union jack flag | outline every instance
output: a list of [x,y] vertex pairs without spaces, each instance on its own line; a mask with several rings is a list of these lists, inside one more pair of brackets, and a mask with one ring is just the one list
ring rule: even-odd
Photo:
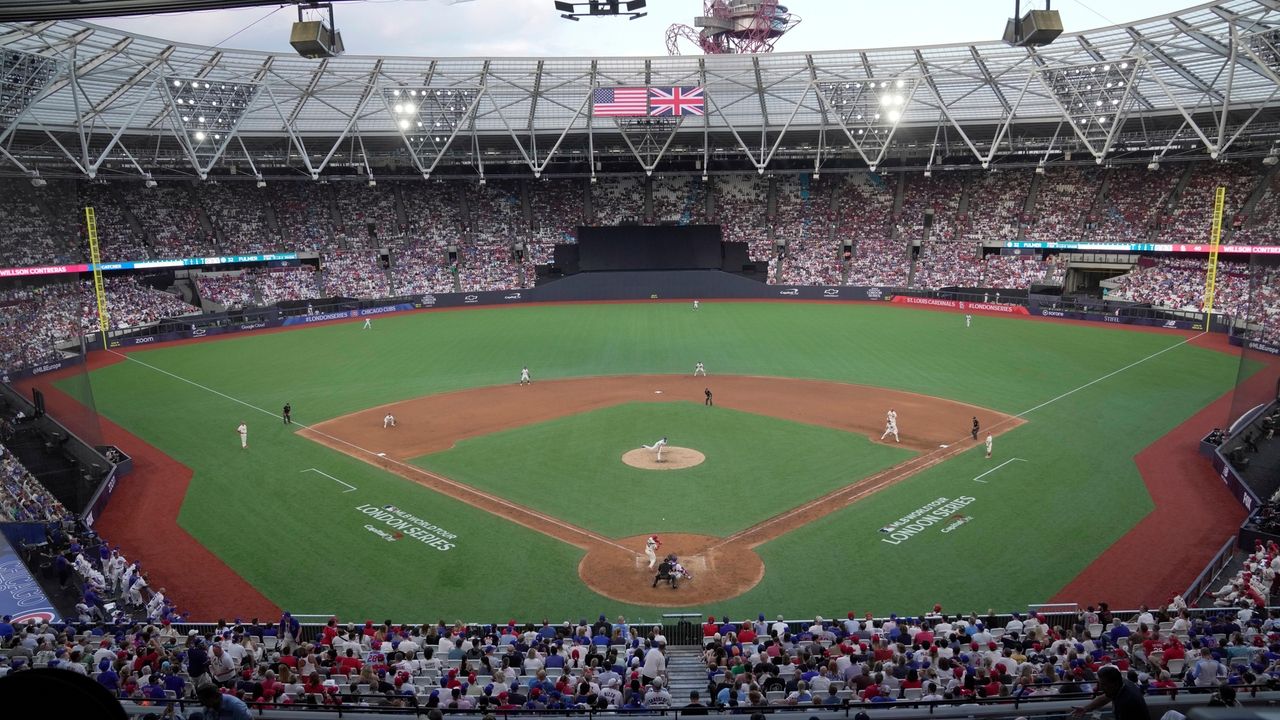
[[671,116],[694,115],[700,116],[705,114],[703,87],[669,87],[657,88],[649,88],[649,115],[654,116]]

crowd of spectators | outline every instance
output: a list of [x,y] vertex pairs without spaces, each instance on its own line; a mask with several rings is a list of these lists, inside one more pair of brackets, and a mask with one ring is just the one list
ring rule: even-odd
[[689,176],[659,176],[652,183],[653,222],[657,224],[670,223],[681,225],[706,224],[706,184],[700,178]]
[[200,299],[230,308],[235,308],[258,304],[255,282],[250,271],[216,272],[204,272],[194,277]]
[[338,234],[347,240],[345,247],[349,249],[372,248],[383,247],[388,240],[402,235],[402,229],[397,215],[395,191],[393,187],[382,185],[370,186],[363,181],[344,183],[334,194],[337,205],[339,220]]
[[722,236],[725,241],[747,243],[749,258],[753,261],[770,261],[770,277],[773,277],[774,250],[769,239],[767,211],[767,185],[765,179],[757,175],[728,175],[717,177],[715,181],[715,221],[722,226]]
[[912,284],[914,287],[933,289],[951,286],[970,287],[981,287],[984,273],[984,265],[981,245],[969,242],[928,241],[921,245]]
[[488,248],[510,248],[514,243],[526,239],[528,225],[523,212],[520,183],[512,180],[493,180],[469,189],[469,202],[471,213],[471,242],[476,246]]
[[640,178],[629,176],[598,177],[597,182],[591,185],[591,201],[595,226],[612,226],[627,222],[641,223],[644,219],[643,187]]
[[1233,226],[1246,201],[1257,184],[1257,169],[1242,163],[1221,162],[1217,163],[1200,163],[1194,166],[1189,179],[1169,212],[1161,220],[1160,241],[1175,243],[1208,243],[1215,204],[1217,186],[1226,186],[1223,222],[1224,230]]
[[77,222],[80,236],[86,243],[88,237],[83,207],[93,207],[98,238],[100,256],[104,261],[145,259],[153,257],[144,240],[129,223],[127,211],[117,200],[113,187],[101,182],[81,182],[76,184],[78,195],[78,207]]
[[387,297],[389,293],[388,272],[380,261],[377,253],[369,251],[361,252],[337,252],[325,254],[322,263],[322,297],[377,298]]
[[203,273],[195,277],[201,298],[231,309],[251,305],[270,305],[283,301],[311,300],[321,296],[314,270],[309,264],[296,267],[251,269],[218,273]]
[[854,241],[852,256],[848,264],[847,284],[857,286],[878,286],[903,287],[907,285],[910,268],[910,260],[907,240],[898,240],[881,237],[864,237]]
[[1118,167],[1111,170],[1106,182],[1106,188],[1086,222],[1085,239],[1097,242],[1146,242],[1150,240],[1183,169],[1166,164],[1153,171],[1138,167]]
[[213,239],[200,223],[200,211],[190,185],[168,183],[149,188],[140,183],[118,184],[114,187],[149,237],[153,255],[162,258],[181,258],[202,256],[215,245]]
[[974,241],[997,241],[1012,240],[1017,237],[1020,222],[1024,215],[1024,206],[1029,195],[1033,174],[1032,170],[1008,170],[978,174],[971,182],[967,210],[961,219],[962,227],[956,237]]
[[214,229],[218,251],[241,254],[268,252],[286,249],[277,232],[273,230],[267,219],[264,202],[269,195],[265,189],[250,186],[248,182],[239,183],[211,181],[195,184],[196,197]]
[[407,181],[396,183],[408,226],[408,245],[424,245],[443,248],[451,244],[458,245],[462,240],[462,233],[465,226],[460,199],[463,185],[436,181],[430,182]]
[[[1174,309],[1202,310],[1208,260],[1188,257],[1168,258],[1144,258],[1136,269],[1115,279],[1116,284],[1112,294],[1126,300]],[[1249,266],[1245,263],[1219,260],[1216,276],[1214,310],[1235,315],[1251,311]]]
[[460,254],[458,266],[459,278],[462,290],[468,292],[519,288],[523,286],[520,264],[516,261],[510,248],[491,246],[465,247]]
[[1243,245],[1273,245],[1280,244],[1280,176],[1272,176],[1266,191],[1245,220],[1242,227],[1230,235],[1230,244]]
[[395,254],[392,266],[393,294],[397,296],[420,294],[452,292],[454,290],[453,275],[445,262],[445,250],[419,246],[405,249]]
[[546,178],[529,184],[529,195],[532,217],[530,236],[534,243],[550,247],[556,244],[577,243],[576,232],[583,219],[582,203],[583,187],[581,180],[551,180]]
[[[82,251],[72,243],[78,238],[62,224],[56,223],[41,203],[52,197],[52,193],[40,194],[25,181],[14,179],[0,180],[0,227],[4,228],[5,242],[0,244],[0,266],[11,267],[39,265],[54,262],[68,262],[82,258]],[[58,183],[60,192],[74,191],[69,183]]]
[[832,199],[838,183],[834,180],[819,181],[806,174],[777,178],[775,212],[773,222],[775,239],[787,242],[778,280],[781,284],[840,285],[842,270],[841,243],[834,235]]
[[1023,228],[1023,235],[1026,240],[1049,241],[1073,241],[1083,237],[1084,222],[1089,216],[1102,183],[1104,171],[1096,168],[1050,167],[1041,175],[1033,208]]
[[[45,522],[60,521],[66,514],[65,508],[48,490],[33,477],[16,457],[0,445],[0,522]],[[5,434],[13,433],[9,419],[3,420]]]
[[268,185],[268,198],[277,219],[287,237],[286,245],[295,250],[326,250],[334,245],[334,236],[331,209],[331,198],[329,185],[315,182],[273,182]]
[[[1228,610],[1193,614],[1179,595],[1162,607],[1119,615],[1104,602],[1067,617],[1018,612],[1007,617],[945,614],[939,605],[923,616],[876,618],[851,612],[841,619],[814,618],[805,622],[709,616],[702,626],[702,662],[706,685],[686,698],[672,696],[663,628],[631,625],[622,617],[553,625],[379,624],[345,624],[331,618],[314,638],[287,612],[275,623],[220,621],[213,629],[180,631],[164,615],[147,623],[84,622],[65,628],[31,622],[8,629],[0,673],[20,672],[31,666],[60,668],[90,676],[117,697],[159,704],[181,698],[246,715],[251,708],[384,709],[511,711],[662,711],[677,707],[689,715],[770,706],[824,709],[884,707],[903,702],[1064,699],[1087,703],[1110,673],[1131,682],[1139,694],[1158,695],[1187,690],[1226,696],[1238,686],[1275,684],[1280,671],[1280,619],[1257,610],[1258,598],[1244,595]],[[1257,567],[1269,569],[1275,547],[1257,551]]]
[[925,239],[924,226],[926,211],[933,210],[933,215],[929,239],[954,240],[960,205],[964,192],[965,181],[972,175],[966,173],[934,171],[930,177],[914,174],[906,174],[901,177],[904,185],[902,206],[895,223],[898,237],[915,241]]

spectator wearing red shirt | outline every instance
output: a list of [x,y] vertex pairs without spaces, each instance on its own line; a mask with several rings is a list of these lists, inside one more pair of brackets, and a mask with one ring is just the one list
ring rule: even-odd
[[702,627],[703,637],[712,637],[719,632],[719,626],[716,622],[716,618],[713,616],[709,616],[707,621]]

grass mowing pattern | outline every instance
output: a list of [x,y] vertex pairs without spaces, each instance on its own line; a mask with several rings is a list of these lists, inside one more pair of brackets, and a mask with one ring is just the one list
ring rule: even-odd
[[[724,536],[913,456],[911,450],[874,444],[862,436],[838,430],[686,402],[626,404],[465,440],[450,450],[414,459],[412,463],[609,537],[626,537],[661,531]],[[673,471],[644,470],[621,463],[622,453],[653,442],[665,433],[671,444],[700,450],[708,458],[699,466]]]
[[[967,330],[960,315],[887,306],[710,302],[695,314],[683,303],[527,307],[409,314],[375,319],[372,331],[347,323],[142,351],[136,358],[275,413],[290,400],[297,422],[309,423],[398,399],[460,388],[514,382],[526,362],[537,379],[606,374],[689,372],[699,359],[711,372],[828,379],[916,391],[1018,413],[1181,341],[1176,337],[1108,328],[979,316]],[[179,522],[273,600],[295,611],[405,617],[575,616],[601,609],[637,612],[593,595],[576,578],[577,551],[294,436],[279,420],[128,361],[91,373],[99,410],[195,470]],[[740,599],[722,603],[719,612],[832,613],[852,604],[869,610],[897,610],[939,601],[951,608],[1015,607],[1047,598],[1151,508],[1131,458],[1137,451],[1233,385],[1238,362],[1229,356],[1185,345],[1034,412],[1028,424],[997,440],[997,458],[1025,457],[1015,476],[996,472],[985,486],[970,479],[990,466],[974,451],[759,549],[769,568],[762,583]],[[361,503],[394,504],[459,533],[459,547],[447,553],[377,539],[354,508]],[[966,510],[975,520],[945,537],[934,530],[896,547],[882,543],[878,528],[934,498],[968,493],[978,500]],[[298,471],[314,466],[361,488],[352,494],[322,476]],[[241,454],[234,430],[241,419],[249,421],[251,450]],[[590,488],[577,492],[589,504]]]

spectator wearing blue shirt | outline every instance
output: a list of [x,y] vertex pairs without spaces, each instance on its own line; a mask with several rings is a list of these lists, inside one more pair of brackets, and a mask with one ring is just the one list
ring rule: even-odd
[[220,693],[216,685],[206,684],[200,686],[197,690],[197,698],[201,706],[205,708],[204,712],[194,712],[189,715],[189,720],[252,720],[248,706],[241,700],[232,695]]

